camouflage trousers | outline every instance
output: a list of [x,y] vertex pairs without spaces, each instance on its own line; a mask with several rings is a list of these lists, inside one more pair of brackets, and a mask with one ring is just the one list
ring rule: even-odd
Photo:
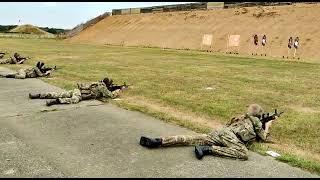
[[40,93],[40,99],[59,99],[59,102],[62,104],[74,104],[78,103],[82,100],[81,95],[81,93],[79,89],[75,89],[73,90],[61,92],[56,92]]
[[25,79],[27,75],[26,71],[22,69],[21,68],[15,76],[16,79]]
[[0,77],[9,78],[23,79],[27,78],[27,74],[25,70],[21,69],[16,73],[12,73],[4,74],[0,75]]
[[16,64],[17,62],[13,59],[11,58],[7,58],[9,59],[0,60],[0,64]]
[[197,145],[201,145],[212,146],[213,154],[213,155],[217,155],[220,156],[240,159],[247,160],[248,158],[248,150],[243,142],[237,138],[237,136],[231,131],[227,129],[219,129],[221,130],[216,130],[208,134],[190,135],[180,135],[174,136],[162,137],[162,146],[166,147],[169,146],[179,146]]
[[8,59],[0,60],[0,64],[10,64],[11,63],[11,59],[10,58]]

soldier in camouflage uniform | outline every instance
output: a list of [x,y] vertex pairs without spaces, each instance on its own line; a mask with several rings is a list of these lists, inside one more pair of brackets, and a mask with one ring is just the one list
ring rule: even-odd
[[109,79],[105,78],[104,80],[96,82],[89,84],[78,84],[78,88],[73,90],[57,93],[59,92],[54,92],[42,93],[38,94],[30,93],[29,96],[32,99],[53,99],[46,102],[46,105],[49,106],[56,104],[74,104],[78,103],[83,100],[96,99],[111,98],[113,99],[119,96],[121,89],[119,89],[112,91],[108,90],[108,88],[107,84],[109,83]]
[[259,119],[263,113],[263,109],[257,104],[253,104],[249,106],[247,114],[234,118],[224,127],[220,129],[214,130],[210,134],[188,135],[184,135],[172,136],[156,138],[150,138],[142,136],[140,139],[140,145],[150,148],[172,146],[181,145],[185,146],[190,145],[195,145],[195,153],[197,158],[201,160],[204,155],[211,155],[220,156],[239,159],[244,160],[248,160],[248,150],[245,145],[256,139],[260,139],[266,141],[269,129],[271,125],[272,121],[266,122],[265,131],[262,127],[262,124]]
[[48,67],[46,67],[44,63],[39,61],[36,65],[36,67],[38,67],[42,73],[46,73],[48,71],[52,71],[57,69],[56,65],[54,68]]
[[2,52],[0,52],[0,59],[2,59],[6,53]]
[[11,57],[6,59],[0,60],[0,64],[17,64],[18,62],[13,58]]
[[28,57],[23,57],[19,54],[18,53],[14,53],[14,56],[4,60],[0,61],[0,64],[22,64],[28,59],[30,58]]
[[51,68],[51,70],[48,70],[44,71],[44,69],[38,66],[39,62],[38,62],[36,66],[37,67],[33,67],[25,69],[21,69],[16,73],[11,73],[3,75],[0,75],[0,77],[11,78],[22,79],[29,78],[44,77],[49,76],[54,69],[55,68]]

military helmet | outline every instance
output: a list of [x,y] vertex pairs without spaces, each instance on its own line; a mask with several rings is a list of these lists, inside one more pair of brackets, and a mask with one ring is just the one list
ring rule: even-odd
[[16,58],[20,56],[19,54],[15,52],[14,55],[15,59]]
[[114,85],[113,84],[113,80],[106,77],[106,78],[103,79],[103,81],[107,87]]
[[263,112],[263,110],[261,106],[257,104],[253,104],[249,105],[247,112],[249,114],[247,115],[259,117],[262,116]]

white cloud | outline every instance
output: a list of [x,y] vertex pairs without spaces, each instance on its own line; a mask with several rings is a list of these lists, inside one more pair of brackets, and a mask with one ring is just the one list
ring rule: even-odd
[[42,4],[45,6],[51,6],[49,7],[56,6],[57,6],[57,3],[55,2],[43,2]]

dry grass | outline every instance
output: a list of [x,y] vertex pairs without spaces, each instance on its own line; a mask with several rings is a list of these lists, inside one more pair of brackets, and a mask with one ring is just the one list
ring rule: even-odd
[[164,113],[176,119],[177,119],[185,121],[190,121],[194,123],[201,124],[210,128],[218,128],[222,126],[222,124],[216,121],[209,117],[206,117],[203,115],[198,116],[185,110],[184,111],[161,104],[160,103],[153,100],[147,99],[144,97],[130,97],[126,96],[123,100],[127,103],[132,104],[130,105],[142,106],[151,109],[152,111]]

